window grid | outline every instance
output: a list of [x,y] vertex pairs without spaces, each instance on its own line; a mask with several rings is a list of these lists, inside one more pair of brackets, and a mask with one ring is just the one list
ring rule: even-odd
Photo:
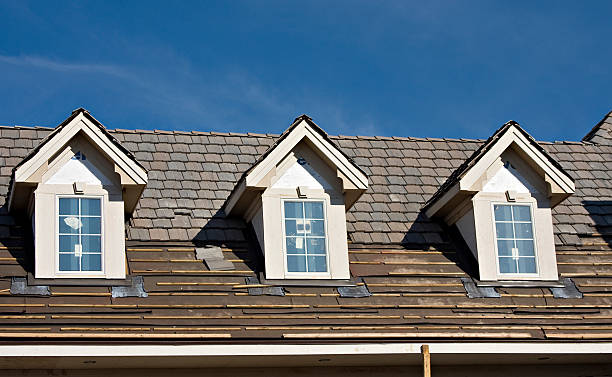
[[[285,210],[283,222],[285,225],[287,220],[295,220],[299,231],[299,222],[301,222],[302,227],[301,234],[296,234],[295,236],[287,235],[287,229],[284,230],[285,246],[288,266],[289,265],[289,256],[304,257],[306,262],[304,271],[290,271],[288,267],[288,272],[297,272],[324,273],[328,272],[327,267],[327,251],[326,242],[325,219],[324,210],[321,217],[306,217],[306,207],[305,203],[315,203],[319,204],[324,208],[324,202],[320,201],[300,201],[293,200],[289,201],[285,201],[284,207],[286,208],[286,203],[299,203],[301,206],[302,217],[288,217]],[[312,258],[325,258],[324,271],[312,271],[310,266],[309,259]],[[309,235],[306,228],[310,226],[310,232],[312,232],[312,221],[318,221],[323,223],[323,236]],[[289,238],[297,243],[297,239],[302,239],[304,251],[304,253],[300,253],[299,251],[289,251],[287,246]],[[312,240],[314,239],[323,241],[323,253],[316,253],[310,250],[308,240]]]
[[[103,241],[102,236],[102,203],[101,198],[93,197],[75,197],[70,196],[66,197],[60,197],[58,200],[58,210],[57,215],[58,221],[69,218],[76,218],[81,225],[78,230],[78,232],[71,233],[61,232],[61,223],[58,227],[58,255],[72,255],[76,256],[76,250],[69,251],[61,251],[59,240],[63,236],[78,237],[78,244],[81,248],[80,255],[77,260],[78,262],[78,269],[74,270],[70,269],[66,269],[62,270],[61,265],[57,265],[60,272],[102,272],[102,267],[101,258]],[[100,268],[95,270],[83,270],[83,255],[100,255]],[[98,202],[100,213],[100,215],[88,215],[82,213],[82,200],[94,200]],[[100,219],[99,229],[99,233],[82,233],[84,218]],[[77,206],[77,214],[61,214],[59,203],[61,203],[62,199],[72,200],[76,200]],[[83,237],[99,237],[100,247],[100,251],[89,251],[83,250]]]
[[[494,204],[494,213],[496,245],[498,252],[499,269],[501,274],[533,274],[537,273],[537,266],[535,254],[535,249],[533,225],[533,218],[531,208],[529,205],[516,205]],[[533,255],[520,255],[518,248],[517,241],[530,241],[531,246],[533,251]],[[512,224],[512,237],[502,237],[498,236],[498,224]],[[498,220],[495,211],[496,207],[505,207],[510,208],[510,220]],[[515,219],[515,207],[525,207],[529,209],[529,220],[521,220]],[[511,250],[511,255],[500,255],[499,246],[499,241],[512,241],[513,246]],[[516,224],[529,224],[529,228],[531,233],[531,237],[517,237],[517,229]],[[503,259],[512,259],[513,261],[516,272],[501,272],[501,262]],[[521,271],[520,259],[533,260],[533,266],[534,270],[527,272]]]

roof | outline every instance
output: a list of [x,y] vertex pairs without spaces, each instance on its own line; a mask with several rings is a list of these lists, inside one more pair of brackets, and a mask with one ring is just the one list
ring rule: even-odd
[[[269,341],[337,339],[494,339],[501,340],[612,339],[609,324],[612,310],[612,146],[590,142],[537,143],[576,181],[576,193],[553,210],[557,256],[561,276],[571,278],[584,295],[582,299],[556,299],[548,288],[498,288],[499,298],[468,298],[461,278],[467,278],[468,262],[464,262],[465,244],[448,229],[422,215],[422,206],[482,144],[484,140],[426,139],[390,137],[327,136],[369,176],[370,187],[347,214],[351,274],[373,294],[368,297],[341,297],[336,287],[312,286],[284,286],[285,296],[257,296],[245,286],[246,278],[255,278],[261,269],[261,258],[244,221],[224,216],[221,207],[239,179],[277,139],[277,135],[166,131],[116,130],[108,132],[149,171],[149,181],[137,208],[127,227],[127,253],[129,274],[142,277],[148,297],[112,297],[110,286],[49,286],[51,296],[10,294],[12,277],[26,277],[31,265],[31,238],[28,223],[7,214],[6,197],[12,169],[52,132],[52,128],[0,127],[0,311],[0,337],[57,337],[106,342],[109,337],[213,341]],[[222,245],[225,257],[236,265],[236,271],[211,271],[195,258],[194,247],[203,244]]]
[[590,142],[608,145],[612,145],[612,110],[598,123],[592,129],[582,140],[586,142]]

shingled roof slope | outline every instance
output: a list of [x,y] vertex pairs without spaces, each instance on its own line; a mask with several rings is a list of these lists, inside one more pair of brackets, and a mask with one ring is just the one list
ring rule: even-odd
[[596,143],[608,145],[612,145],[612,110],[598,123],[592,129],[582,140],[591,142]]
[[[484,141],[404,138],[329,136],[332,140],[369,175],[370,187],[347,215],[351,275],[365,284],[373,296],[358,298],[341,297],[335,287],[285,286],[285,296],[253,296],[243,279],[258,276],[260,258],[242,220],[225,217],[220,208],[240,177],[275,141],[279,135],[119,130],[109,131],[149,171],[149,183],[128,228],[127,255],[130,276],[143,276],[148,297],[113,297],[109,286],[50,286],[50,297],[11,294],[11,278],[27,276],[32,256],[30,229],[26,222],[7,214],[5,202],[11,171],[52,129],[0,126],[0,337],[78,337],[105,341],[112,337],[242,340],[255,339],[384,338],[581,339],[612,339],[609,323],[612,313],[612,175],[612,146],[577,142],[539,143],[576,181],[576,193],[554,209],[555,238],[560,275],[574,280],[584,299],[556,299],[547,288],[498,288],[501,298],[468,298],[461,279],[469,277],[460,256],[465,253],[464,246],[445,229],[421,215],[423,204]],[[236,265],[236,271],[209,271],[201,261],[195,259],[194,242],[221,244],[226,258]]]

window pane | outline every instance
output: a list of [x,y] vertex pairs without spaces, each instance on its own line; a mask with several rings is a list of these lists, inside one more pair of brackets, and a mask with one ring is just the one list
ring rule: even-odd
[[79,271],[79,258],[74,256],[73,254],[60,254],[59,257],[59,265],[60,271]]
[[498,221],[511,221],[512,219],[511,211],[511,207],[508,205],[494,205],[494,210],[495,220]]
[[[285,235],[288,236],[294,236],[298,234],[296,220],[285,220]],[[303,234],[303,233],[304,232],[300,233]]]
[[101,271],[101,255],[99,254],[83,254],[82,257],[82,271]]
[[59,198],[59,214],[62,215],[78,215],[79,211],[78,210],[78,199],[76,198]]
[[324,254],[326,253],[325,244],[325,239],[323,238],[307,238],[307,246],[308,254]]
[[284,202],[285,218],[303,218],[302,202],[287,202]]
[[305,216],[306,218],[317,219],[324,219],[323,214],[323,203],[321,202],[304,202]]
[[324,256],[308,256],[308,271],[311,272],[327,272],[326,261],[326,257]]
[[527,257],[523,258],[519,258],[518,264],[519,266],[519,272],[522,273],[536,273],[536,267],[535,258],[531,257]]
[[101,234],[101,218],[97,217],[83,217],[82,216],[81,221],[83,225],[81,232],[83,234]]
[[286,246],[287,254],[305,254],[304,239],[303,237],[287,237],[286,240]]
[[74,253],[75,251],[75,246],[79,241],[79,237],[77,236],[65,235],[60,235],[59,238],[59,252]]
[[100,199],[84,198],[82,199],[81,200],[81,215],[94,216],[99,216],[101,215],[100,206]]
[[500,257],[499,259],[499,263],[500,273],[517,273],[517,269],[515,260],[513,258],[509,257]]
[[514,221],[531,221],[530,207],[528,206],[520,206],[516,205],[511,207],[513,208]]
[[511,223],[496,223],[496,234],[498,238],[514,238],[513,228],[513,224]]
[[83,253],[101,253],[101,237],[99,236],[82,236],[82,249]]
[[83,224],[79,218],[74,216],[64,217],[66,216],[59,216],[59,233],[79,234],[79,229],[81,229]]
[[306,272],[306,256],[287,255],[287,266],[288,272]]
[[497,241],[498,249],[498,255],[501,256],[512,256],[512,249],[514,246],[514,241],[512,240],[499,240]]
[[311,230],[311,231],[310,235],[315,236],[325,236],[324,221],[325,220],[310,220]]
[[533,237],[532,228],[531,223],[517,223],[513,224],[515,225],[516,238],[523,238],[532,239]]
[[519,256],[534,256],[534,244],[532,240],[517,240],[516,243],[518,250]]

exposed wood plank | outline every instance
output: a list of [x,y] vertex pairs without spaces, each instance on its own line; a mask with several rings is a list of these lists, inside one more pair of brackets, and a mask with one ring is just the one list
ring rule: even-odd
[[429,345],[425,344],[421,346],[421,353],[423,365],[423,377],[431,377],[431,365],[430,354]]

